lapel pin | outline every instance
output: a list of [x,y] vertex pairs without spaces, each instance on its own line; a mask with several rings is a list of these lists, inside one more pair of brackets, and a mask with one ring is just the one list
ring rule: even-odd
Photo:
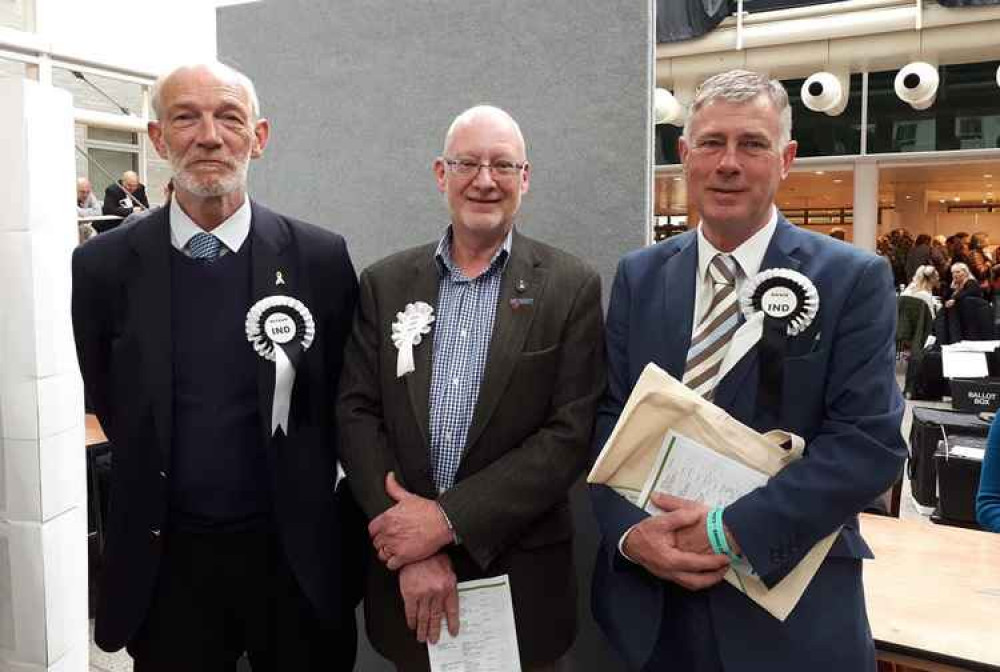
[[527,283],[522,279],[518,279],[515,283],[515,290],[519,293],[524,293],[527,289]]
[[276,271],[275,278],[275,285],[277,286],[281,285],[285,285],[286,283],[284,279],[282,271]]
[[529,306],[533,305],[534,299],[532,298],[510,298],[510,304],[513,310],[516,310],[522,306]]

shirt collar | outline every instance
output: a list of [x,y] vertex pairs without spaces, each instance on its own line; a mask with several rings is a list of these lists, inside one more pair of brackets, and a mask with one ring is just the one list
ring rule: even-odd
[[[453,235],[452,228],[450,225],[439,242],[435,253],[435,257],[441,275],[456,275],[464,277],[461,270],[455,264],[451,255],[451,246]],[[483,274],[496,270],[503,271],[509,258],[512,245],[513,226],[492,258],[489,266]]]
[[[249,198],[245,197],[243,204],[228,218],[211,231],[226,247],[230,252],[237,253],[248,236],[250,231],[252,213]],[[171,239],[172,246],[179,251],[183,251],[192,237],[203,230],[186,214],[174,197],[170,204],[170,217]]]
[[[772,204],[770,217],[767,224],[730,253],[736,259],[744,276],[748,278],[755,276],[759,271],[777,224],[777,209]],[[709,265],[714,257],[721,252],[714,247],[703,234],[703,226],[700,222],[698,229],[698,278],[703,281],[707,276]]]

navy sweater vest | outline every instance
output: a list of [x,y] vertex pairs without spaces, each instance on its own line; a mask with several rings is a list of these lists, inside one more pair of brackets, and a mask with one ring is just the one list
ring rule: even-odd
[[257,389],[258,356],[244,335],[245,316],[252,302],[251,242],[249,237],[238,253],[229,253],[212,263],[192,259],[173,249],[171,260],[173,367],[173,407],[172,466],[169,477],[171,525],[189,531],[230,531],[262,524],[269,516],[270,498],[266,450],[261,433]]

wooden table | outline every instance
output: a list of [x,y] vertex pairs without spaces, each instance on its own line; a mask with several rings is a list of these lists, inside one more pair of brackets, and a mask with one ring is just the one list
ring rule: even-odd
[[107,443],[107,438],[96,415],[90,414],[85,415],[86,433],[86,445],[88,448],[92,446]]
[[105,528],[101,503],[102,499],[99,478],[98,479],[96,453],[98,448],[109,442],[96,415],[88,414],[85,417],[86,439],[86,462],[89,481],[89,495],[92,499],[92,505],[94,514],[95,530],[99,552],[103,552],[105,537]]
[[975,670],[1000,671],[1000,637],[996,634],[1000,619],[1000,535],[990,533],[864,514],[861,518],[862,533],[875,553],[876,559],[864,562],[864,579],[869,618],[880,660],[928,671]]

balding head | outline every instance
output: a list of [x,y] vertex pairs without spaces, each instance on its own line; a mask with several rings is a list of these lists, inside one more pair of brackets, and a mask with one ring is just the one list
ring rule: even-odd
[[494,106],[482,104],[470,108],[459,114],[450,125],[445,138],[443,155],[449,156],[455,134],[461,128],[479,119],[490,119],[502,125],[508,126],[516,137],[519,148],[519,155],[516,160],[522,161],[526,160],[526,144],[522,133],[515,119],[508,113],[502,109]]
[[218,80],[237,86],[244,91],[254,120],[260,117],[260,106],[254,84],[250,78],[234,68],[217,61],[199,63],[192,63],[179,66],[159,77],[153,87],[152,92],[152,106],[157,119],[163,119],[164,110],[163,92],[173,80],[182,75],[197,71],[211,72]]
[[82,204],[89,196],[92,192],[92,187],[88,178],[84,177],[77,178],[77,188],[78,204]]
[[139,186],[139,178],[136,172],[132,171],[125,171],[122,175],[122,186],[131,193],[137,190]]

